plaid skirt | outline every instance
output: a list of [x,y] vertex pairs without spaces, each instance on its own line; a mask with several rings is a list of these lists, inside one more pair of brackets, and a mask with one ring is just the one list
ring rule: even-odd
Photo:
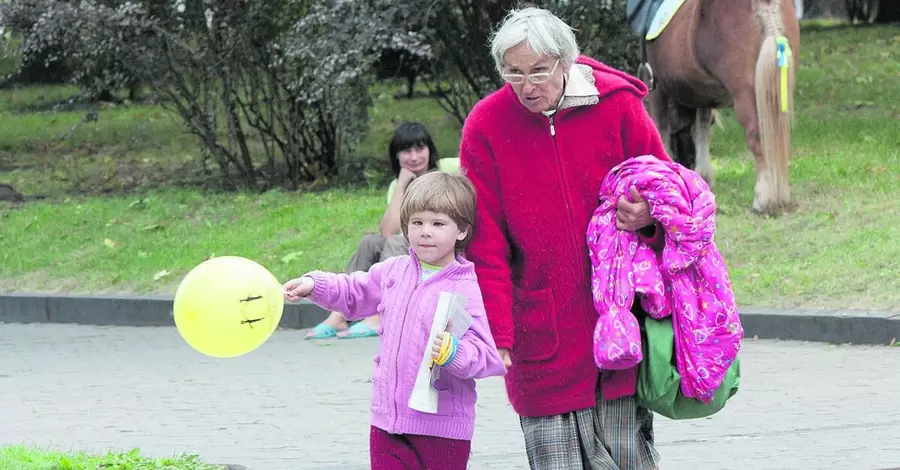
[[528,460],[532,470],[652,470],[658,467],[659,455],[653,445],[653,415],[651,411],[637,406],[635,397],[627,397],[609,401],[603,400],[598,391],[598,403],[595,408],[580,410],[560,415],[536,417],[519,417],[524,436]]

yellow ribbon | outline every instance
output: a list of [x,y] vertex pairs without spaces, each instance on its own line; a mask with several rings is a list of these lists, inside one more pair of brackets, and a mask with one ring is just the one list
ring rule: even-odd
[[792,51],[787,38],[783,35],[776,38],[777,54],[777,62],[780,69],[780,95],[781,111],[785,114],[788,110],[788,68],[792,59]]

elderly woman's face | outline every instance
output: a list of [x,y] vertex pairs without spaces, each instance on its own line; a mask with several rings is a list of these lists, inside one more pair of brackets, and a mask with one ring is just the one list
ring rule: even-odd
[[[521,84],[514,81],[521,81],[521,76],[510,82],[521,103],[530,111],[535,113],[554,109],[557,105],[563,91],[563,82],[564,71],[558,62],[558,58],[548,55],[541,55],[534,52],[527,43],[522,42],[507,51],[503,58],[505,79],[507,74],[526,75]],[[539,83],[535,83],[528,77],[534,74],[545,74],[535,76],[536,81],[546,78],[546,74],[550,74],[549,80]]]

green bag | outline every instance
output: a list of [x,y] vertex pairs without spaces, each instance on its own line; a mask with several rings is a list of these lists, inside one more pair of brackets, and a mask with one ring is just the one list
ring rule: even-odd
[[693,419],[711,416],[721,410],[729,399],[737,393],[740,382],[739,358],[737,357],[729,368],[712,401],[706,404],[696,399],[685,397],[680,390],[681,377],[676,366],[674,352],[675,348],[673,322],[670,316],[657,320],[645,315],[641,320],[642,346],[644,356],[638,367],[637,391],[636,396],[638,405],[673,420]]

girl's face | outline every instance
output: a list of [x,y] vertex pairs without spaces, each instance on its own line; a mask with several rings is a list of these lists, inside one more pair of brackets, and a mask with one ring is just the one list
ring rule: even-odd
[[466,238],[468,232],[460,231],[458,226],[451,218],[444,214],[427,211],[412,213],[407,226],[407,231],[410,244],[420,261],[434,266],[443,267],[455,260],[455,247],[457,242]]
[[417,176],[424,174],[428,169],[430,154],[428,146],[416,145],[407,149],[397,152],[397,156],[401,168],[405,168],[413,173]]

